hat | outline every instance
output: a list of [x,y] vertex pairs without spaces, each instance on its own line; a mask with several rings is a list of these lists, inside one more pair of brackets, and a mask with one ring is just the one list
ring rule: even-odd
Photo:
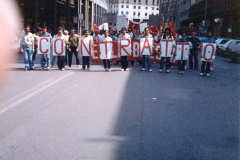
[[166,27],[165,30],[166,33],[166,30],[170,30],[168,31],[171,32],[171,28],[170,27]]

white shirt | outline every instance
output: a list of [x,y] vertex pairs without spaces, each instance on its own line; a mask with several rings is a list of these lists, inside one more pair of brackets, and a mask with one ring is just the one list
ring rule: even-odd
[[119,35],[118,39],[119,38],[126,38],[130,39],[130,35],[126,33],[124,37],[123,34]]
[[33,34],[29,32],[27,36],[25,32],[24,31],[21,35],[20,40],[22,42],[22,46],[23,45],[31,46],[34,40],[34,38]]
[[108,36],[106,39],[104,35],[100,40],[101,41],[112,41],[112,38]]
[[[67,37],[64,35],[63,34],[60,36],[57,34],[52,37],[54,38],[59,38],[66,41],[64,42],[66,43],[67,40],[68,41]],[[65,44],[63,45],[65,46]]]

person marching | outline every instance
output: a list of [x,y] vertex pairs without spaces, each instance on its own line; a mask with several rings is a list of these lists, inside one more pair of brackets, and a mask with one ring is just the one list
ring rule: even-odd
[[[166,58],[166,67],[165,65],[166,69],[166,73],[170,73],[169,68],[170,57],[165,57],[161,57],[160,67],[159,72],[162,73],[163,69],[164,59]],[[174,38],[171,34],[171,29],[168,27],[165,28],[165,34],[160,38],[163,39],[172,39],[173,41],[173,46],[175,46],[175,43]]]
[[[201,71],[200,76],[203,76],[204,74],[205,68],[206,66],[206,75],[209,76],[210,76],[209,71],[210,73],[210,68],[211,62],[203,61],[202,60]],[[203,39],[200,45],[201,45],[201,51],[203,48],[203,43],[214,43],[212,44],[216,43],[216,40],[212,38],[212,32],[209,31],[207,34],[207,39]],[[202,59],[202,54],[201,57]]]
[[32,68],[34,69],[35,60],[36,60],[38,53],[38,44],[39,34],[43,33],[42,32],[42,28],[40,27],[38,27],[37,30],[36,34],[34,36],[34,52],[32,58]]
[[[67,44],[66,48],[65,59],[64,66],[67,67],[68,60],[68,56],[69,52],[68,54],[69,49]],[[69,37],[68,31],[66,30],[65,29],[63,33],[66,37],[67,38],[66,43],[68,43]]]
[[[41,70],[43,70],[46,62],[47,62],[47,70],[51,69],[49,68],[50,66],[50,54],[42,54],[41,57]],[[39,34],[39,37],[48,37],[52,38],[50,33],[47,32],[47,26],[43,26],[43,30],[41,34]]]
[[32,54],[34,51],[34,39],[33,35],[30,31],[30,27],[26,25],[25,30],[21,35],[20,40],[20,49],[21,53],[24,53],[24,61],[25,67],[24,71],[27,71],[29,67],[30,70],[34,69],[32,67]]
[[[188,60],[178,60],[178,65],[179,69],[177,70],[179,70],[179,74],[184,74],[184,71],[185,65],[187,61]],[[177,43],[178,42],[189,42],[189,39],[186,38],[186,34],[184,31],[182,34],[182,38],[178,39]]]
[[200,69],[198,67],[198,50],[200,49],[200,45],[201,41],[197,38],[195,36],[195,32],[192,32],[192,37],[189,39],[192,44],[193,48],[192,46],[192,49],[190,49],[189,62],[189,69],[192,69],[193,67],[193,57],[194,59],[194,66],[195,70],[196,70]]
[[[111,72],[110,65],[110,59],[103,59],[104,71],[107,71]],[[101,37],[100,41],[112,41],[112,38],[108,36],[108,30],[106,30],[104,31],[104,35],[105,36]]]
[[[90,68],[91,56],[82,56],[82,62],[83,62],[82,66],[82,70],[85,70],[85,67],[87,63],[87,69],[90,70]],[[91,35],[90,37],[89,30],[85,30],[84,37],[83,35],[82,40],[91,40],[92,46],[90,47],[92,47],[91,51],[93,52],[94,48],[94,43],[93,38]]]
[[[143,33],[145,34],[140,37],[141,38],[152,38],[152,35],[149,34],[149,30],[147,27],[143,30],[146,31]],[[151,55],[147,55],[147,58],[148,68],[149,72],[152,72],[151,57]],[[145,57],[146,55],[142,55],[142,71],[144,71],[146,67],[145,61]]]
[[72,55],[74,54],[76,58],[76,63],[78,68],[80,61],[79,63],[78,50],[80,45],[80,41],[79,37],[76,33],[76,30],[75,29],[71,29],[71,35],[70,35],[68,40],[69,44],[68,45],[69,47],[68,52],[69,50],[68,57],[68,64],[70,68],[72,65]]
[[[121,61],[122,67],[121,71],[129,71],[128,66],[128,56],[122,56],[121,54]],[[119,39],[123,38],[130,39],[130,35],[128,33],[127,35],[127,30],[124,26],[122,29],[122,34],[118,36],[120,37],[118,37]]]
[[[65,56],[57,56],[58,58],[58,62],[57,62],[59,70],[60,70],[64,71],[65,69],[64,62],[65,64]],[[59,32],[55,35],[54,36],[53,38],[59,38],[66,41],[65,42],[66,44],[67,38],[64,34],[63,36],[63,28],[62,27],[58,27],[57,31]]]

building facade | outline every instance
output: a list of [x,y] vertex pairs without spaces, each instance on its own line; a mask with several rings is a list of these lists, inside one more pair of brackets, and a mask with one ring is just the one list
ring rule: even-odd
[[[37,27],[41,27],[45,25],[51,30],[54,35],[57,31],[57,27],[62,27],[67,30],[71,30],[69,29],[74,28],[79,31],[78,32],[82,31],[86,29],[93,30],[93,22],[101,23],[101,17],[103,12],[104,14],[107,10],[107,3],[103,0],[45,0],[17,0],[21,13],[23,18],[22,19],[24,26],[29,25],[32,31],[35,32]],[[81,19],[80,21],[80,17],[82,17]]]
[[159,8],[160,0],[109,0],[108,3],[109,4],[108,13],[117,13],[117,15],[123,15],[125,14],[127,19],[135,22],[148,21],[149,19],[149,15],[158,15],[159,13]]

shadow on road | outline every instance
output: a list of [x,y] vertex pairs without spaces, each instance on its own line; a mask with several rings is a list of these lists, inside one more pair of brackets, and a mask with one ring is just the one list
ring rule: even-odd
[[217,159],[239,159],[239,81],[232,82],[232,77],[239,77],[238,67],[234,69],[235,75],[228,76],[227,72],[232,69],[233,64],[229,64],[228,68],[222,72],[221,67],[215,69],[215,73],[211,78],[203,77],[199,77],[199,71],[187,70],[185,75],[179,75],[175,73],[165,74],[167,73],[149,73],[145,72],[144,74],[140,71],[131,72],[123,98],[121,107],[115,127],[112,134],[117,137],[121,137],[127,140],[122,140],[119,144],[114,157],[115,160],[158,160],[163,159],[170,160]]

